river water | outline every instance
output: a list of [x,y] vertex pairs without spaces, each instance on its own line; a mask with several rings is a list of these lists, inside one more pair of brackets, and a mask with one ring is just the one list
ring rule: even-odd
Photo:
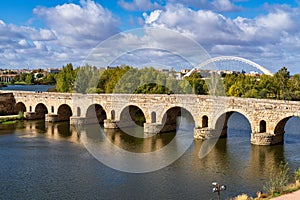
[[7,87],[1,87],[1,90],[9,90],[26,91],[39,91],[46,92],[49,88],[53,88],[55,86],[51,85],[7,85]]
[[[87,150],[77,135],[77,130],[66,122],[52,124],[44,121],[22,121],[9,125],[0,125],[0,199],[217,199],[216,193],[212,193],[211,182],[216,181],[227,186],[227,190],[221,193],[224,200],[242,193],[247,193],[254,196],[257,191],[262,190],[263,184],[268,178],[271,166],[277,166],[282,161],[289,163],[289,168],[293,171],[300,166],[299,152],[300,148],[299,127],[299,118],[292,118],[286,126],[285,143],[281,145],[271,146],[255,146],[250,144],[250,131],[248,122],[242,115],[233,114],[229,120],[229,127],[228,138],[220,139],[210,153],[200,160],[198,153],[203,141],[194,141],[190,147],[180,158],[170,165],[153,172],[136,174],[123,172],[112,169],[95,159]],[[140,143],[141,139],[136,139],[117,130],[104,133],[111,138],[119,138],[110,142],[118,141],[118,145],[127,150],[140,152],[148,148],[145,143]],[[160,144],[167,144],[174,138],[175,132],[156,136],[155,140],[161,140]]]
[[[84,143],[78,136],[78,131],[67,122],[54,123],[48,123],[42,120],[36,121],[19,121],[14,124],[0,125],[0,199],[126,199],[217,199],[217,194],[212,192],[212,182],[216,181],[227,186],[227,190],[220,193],[223,200],[244,193],[254,196],[256,192],[263,189],[263,185],[267,181],[272,166],[277,167],[281,161],[287,162],[292,172],[300,166],[300,119],[294,117],[289,120],[285,128],[285,141],[283,145],[267,146],[255,146],[250,144],[250,137],[251,129],[248,121],[241,114],[233,113],[228,122],[228,137],[219,140],[210,153],[205,157],[201,159],[197,156],[203,143],[202,141],[194,141],[184,154],[177,160],[171,164],[157,171],[145,173],[126,173],[111,168],[98,161],[85,147]],[[142,153],[150,151],[155,151],[170,143],[175,138],[175,133],[162,134],[146,139],[136,138],[119,130],[104,131],[104,135],[111,139],[98,144],[102,145],[106,142],[112,143],[127,151]],[[10,86],[4,89],[10,90],[46,91],[47,87]],[[89,126],[84,128],[87,134],[96,134]],[[138,129],[132,132],[136,135],[142,134]],[[111,149],[103,149],[109,152]]]

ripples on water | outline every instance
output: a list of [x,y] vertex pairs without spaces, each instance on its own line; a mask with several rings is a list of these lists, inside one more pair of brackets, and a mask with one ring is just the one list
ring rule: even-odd
[[[296,169],[300,164],[299,156],[300,144],[299,134],[295,132],[299,129],[299,119],[292,119],[287,126],[285,144],[268,147],[250,145],[250,133],[248,121],[238,115],[233,115],[229,121],[229,127],[234,129],[229,130],[227,139],[220,139],[209,155],[200,160],[197,155],[203,142],[195,141],[185,154],[174,163],[158,171],[142,174],[136,174],[126,173],[114,170],[99,162],[91,156],[81,143],[74,128],[67,123],[59,123],[53,124],[42,121],[34,121],[22,122],[12,125],[0,125],[0,199],[212,199],[216,199],[216,194],[212,193],[211,182],[216,181],[226,185],[228,189],[222,193],[222,199],[232,197],[242,193],[247,193],[254,196],[256,191],[261,190],[264,183],[267,179],[271,166],[275,166],[282,161],[288,162],[291,169]],[[105,132],[110,141],[129,151],[136,151],[140,152],[153,151],[169,143],[175,137],[174,133],[156,136],[145,141],[125,134],[119,131]]]

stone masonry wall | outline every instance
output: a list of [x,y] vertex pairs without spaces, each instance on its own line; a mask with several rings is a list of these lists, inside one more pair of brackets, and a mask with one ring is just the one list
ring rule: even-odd
[[16,114],[15,111],[15,107],[16,101],[14,97],[13,93],[0,93],[0,115],[12,115]]

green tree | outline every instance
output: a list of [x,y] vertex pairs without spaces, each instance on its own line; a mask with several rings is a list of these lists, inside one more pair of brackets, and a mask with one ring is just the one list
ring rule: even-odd
[[287,69],[286,67],[282,67],[277,73],[275,73],[274,77],[278,85],[279,89],[279,99],[284,99],[288,98],[288,82],[290,78],[290,73]]
[[192,89],[192,93],[197,94],[207,94],[208,92],[208,88],[205,82],[202,78],[200,74],[198,73],[193,73],[190,77],[186,77],[186,79],[190,84]]
[[281,162],[278,168],[272,167],[271,172],[270,170],[269,180],[265,183],[264,188],[269,194],[273,195],[276,193],[281,193],[284,189],[284,187],[288,184],[289,178],[289,168],[287,163],[283,164],[285,163]]
[[290,78],[288,82],[288,96],[293,100],[300,100],[300,74],[296,74]]
[[114,68],[109,68],[105,70],[101,73],[101,76],[97,86],[97,90],[102,93],[112,93],[114,92],[127,93],[121,89],[120,88],[121,85],[127,83],[127,82],[120,80],[125,76],[126,78],[127,74],[134,68],[128,66],[122,65],[122,66]]
[[62,69],[57,76],[56,80],[57,84],[56,83],[56,88],[58,92],[72,92],[74,89],[74,83],[77,71],[73,69],[73,65],[70,63],[65,66],[64,65]]
[[262,98],[275,98],[277,94],[277,90],[278,90],[275,83],[274,78],[274,77],[267,75],[261,75],[260,78],[258,85],[259,95]]
[[26,75],[25,78],[25,83],[29,85],[34,83],[34,74],[30,73]]
[[300,181],[300,166],[294,173],[294,177],[295,181]]
[[[76,73],[75,90],[76,92],[83,93],[95,91],[98,91],[94,88],[96,88],[101,75],[101,71],[94,67],[87,65],[86,65],[83,67],[78,68],[78,72]],[[92,89],[93,87],[94,89]]]
[[36,79],[37,77],[38,79],[43,77],[44,75],[41,73],[39,73],[36,75]]
[[44,84],[48,84],[52,85],[56,84],[56,78],[55,80],[56,76],[57,75],[50,73],[48,74],[42,78],[42,83]]
[[22,73],[19,78],[20,83],[21,82],[25,82],[26,78],[26,76],[29,74],[27,73]]
[[226,74],[223,80],[223,83],[226,94],[229,95],[228,92],[231,86],[234,85],[237,80],[238,75],[236,74]]

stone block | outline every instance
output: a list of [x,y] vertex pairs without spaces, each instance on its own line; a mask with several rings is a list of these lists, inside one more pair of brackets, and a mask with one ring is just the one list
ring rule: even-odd
[[283,143],[284,139],[284,135],[282,134],[272,134],[264,132],[265,133],[252,133],[251,136],[251,144],[258,145],[266,146],[269,145],[273,145]]
[[113,120],[107,119],[105,120],[104,121],[104,128],[107,129],[118,129],[117,122]]
[[58,114],[54,114],[52,113],[50,114],[46,114],[45,117],[45,121],[48,122],[55,122],[59,121]]
[[162,124],[154,123],[144,123],[144,133],[147,134],[156,134],[160,133],[162,128]]

